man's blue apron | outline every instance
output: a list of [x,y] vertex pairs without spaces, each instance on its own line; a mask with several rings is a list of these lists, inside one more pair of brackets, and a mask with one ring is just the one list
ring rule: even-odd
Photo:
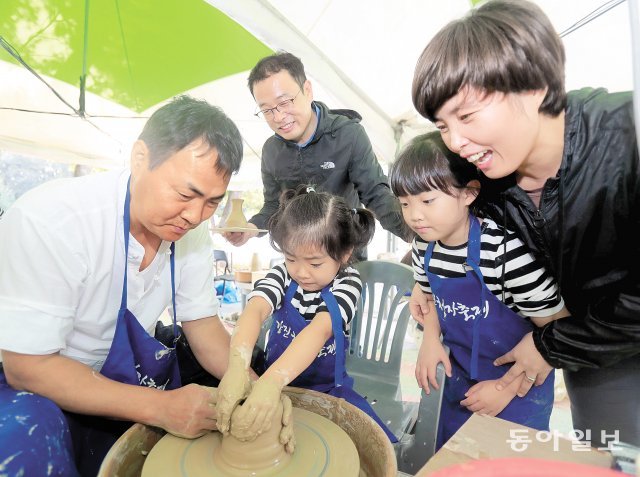
[[[345,367],[345,354],[348,349],[348,339],[344,334],[342,317],[336,300],[328,286],[321,290],[321,295],[329,311],[331,317],[333,336],[327,340],[317,357],[290,385],[325,393],[344,399],[357,407],[373,418],[385,432],[392,442],[397,442],[397,438],[393,434],[377,415],[369,403],[353,389],[353,379],[347,373]],[[281,308],[274,313],[273,319],[266,348],[266,362],[265,369],[272,365],[284,352],[295,337],[309,324],[291,303],[298,285],[293,279],[286,291]]]
[[[0,372],[0,474],[11,476],[95,476],[104,457],[114,442],[132,423],[64,412],[52,401],[36,394],[16,391],[7,384],[4,374]],[[125,271],[121,303],[113,342],[105,362],[100,372],[105,376],[122,383],[167,389],[180,387],[180,377],[175,348],[168,348],[147,333],[127,307],[127,267],[130,221],[129,212],[130,194],[127,186],[124,214]],[[172,244],[170,260],[174,330],[178,330],[176,323],[174,243]]]
[[[444,343],[450,348],[450,357],[453,376],[445,381],[439,425],[437,448],[441,447],[466,421],[472,413],[460,404],[469,388],[480,381],[500,379],[511,365],[494,366],[493,361],[513,348],[534,327],[531,323],[504,304],[486,287],[479,267],[480,261],[481,235],[480,224],[476,217],[470,215],[470,228],[465,267],[466,277],[446,279],[428,271],[435,243],[429,243],[424,258],[424,269],[433,293]],[[548,430],[553,401],[553,390],[554,376],[552,372],[542,385],[532,387],[524,398],[515,397],[497,417],[541,430]]]
[[[119,382],[163,389],[174,389],[180,387],[181,383],[175,345],[179,337],[179,333],[176,321],[175,286],[175,243],[170,245],[170,261],[174,338],[174,347],[169,348],[150,335],[141,325],[137,319],[127,307],[127,268],[126,263],[120,309],[118,315],[114,339],[107,357],[100,371],[104,376]],[[124,233],[125,257],[128,257],[130,218],[129,208],[130,194],[127,187],[124,215]]]

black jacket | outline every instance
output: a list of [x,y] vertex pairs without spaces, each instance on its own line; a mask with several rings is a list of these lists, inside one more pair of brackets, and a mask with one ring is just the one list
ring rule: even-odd
[[640,353],[640,241],[636,235],[640,229],[640,180],[638,151],[634,123],[631,93],[609,93],[605,90],[587,88],[569,93],[565,119],[565,138],[562,162],[558,177],[546,180],[538,210],[524,191],[516,185],[513,175],[501,180],[483,180],[483,189],[490,205],[489,215],[516,230],[535,255],[557,278],[571,317],[552,322],[545,327],[534,331],[534,341],[539,351],[552,366],[570,369],[585,367],[603,367]]
[[315,102],[320,110],[318,127],[310,143],[302,147],[277,135],[270,137],[263,146],[261,168],[264,191],[264,204],[260,212],[248,220],[259,228],[267,228],[269,218],[277,211],[280,194],[283,190],[294,188],[301,184],[313,184],[318,191],[324,191],[343,197],[352,209],[363,205],[372,211],[385,229],[402,238],[407,238],[399,204],[389,188],[388,180],[377,161],[366,133],[360,123],[361,117],[357,112],[349,110],[330,110],[323,103]]

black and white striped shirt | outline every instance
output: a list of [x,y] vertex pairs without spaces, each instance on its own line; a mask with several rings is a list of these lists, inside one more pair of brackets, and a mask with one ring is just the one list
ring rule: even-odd
[[[349,325],[355,313],[356,306],[362,290],[362,283],[358,271],[348,266],[346,269],[338,273],[330,287],[337,301],[344,324],[345,334],[349,334]],[[248,300],[255,296],[260,296],[272,305],[272,310],[277,310],[281,308],[286,290],[291,282],[291,278],[286,269],[286,265],[282,263],[275,266],[267,273],[266,277],[257,281],[252,292],[248,296]],[[328,308],[321,296],[321,291],[306,292],[299,285],[292,299],[292,306],[309,322],[320,312],[328,312]]]
[[[481,234],[480,270],[489,290],[515,312],[528,317],[545,317],[560,311],[564,305],[563,299],[559,294],[556,281],[542,266],[537,263],[522,241],[511,231],[506,232],[506,260],[503,279],[503,264],[505,257],[503,241],[505,229],[489,219],[482,219]],[[429,272],[445,278],[459,278],[465,275],[463,265],[467,256],[467,244],[451,247],[436,242],[429,266]],[[415,279],[425,293],[432,293],[424,269],[424,258],[428,243],[417,235],[412,244],[412,259]],[[504,285],[504,300],[501,299]]]

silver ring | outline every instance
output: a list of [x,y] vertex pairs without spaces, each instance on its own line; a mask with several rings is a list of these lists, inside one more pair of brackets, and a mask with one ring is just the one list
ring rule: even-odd
[[531,382],[535,382],[536,378],[537,377],[531,377],[525,374],[525,378]]

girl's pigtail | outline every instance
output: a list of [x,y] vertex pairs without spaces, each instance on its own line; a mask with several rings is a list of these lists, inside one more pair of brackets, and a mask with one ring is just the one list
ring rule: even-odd
[[277,211],[269,218],[267,222],[267,226],[269,231],[269,240],[273,245],[272,238],[277,228],[285,209],[290,201],[297,195],[297,191],[293,189],[287,189],[282,191],[279,197],[279,203]]
[[352,209],[356,242],[354,245],[356,249],[365,248],[373,238],[375,231],[375,216],[370,210],[363,208]]
[[299,193],[298,190],[291,189],[287,189],[281,192],[279,199],[279,208],[282,209]]

